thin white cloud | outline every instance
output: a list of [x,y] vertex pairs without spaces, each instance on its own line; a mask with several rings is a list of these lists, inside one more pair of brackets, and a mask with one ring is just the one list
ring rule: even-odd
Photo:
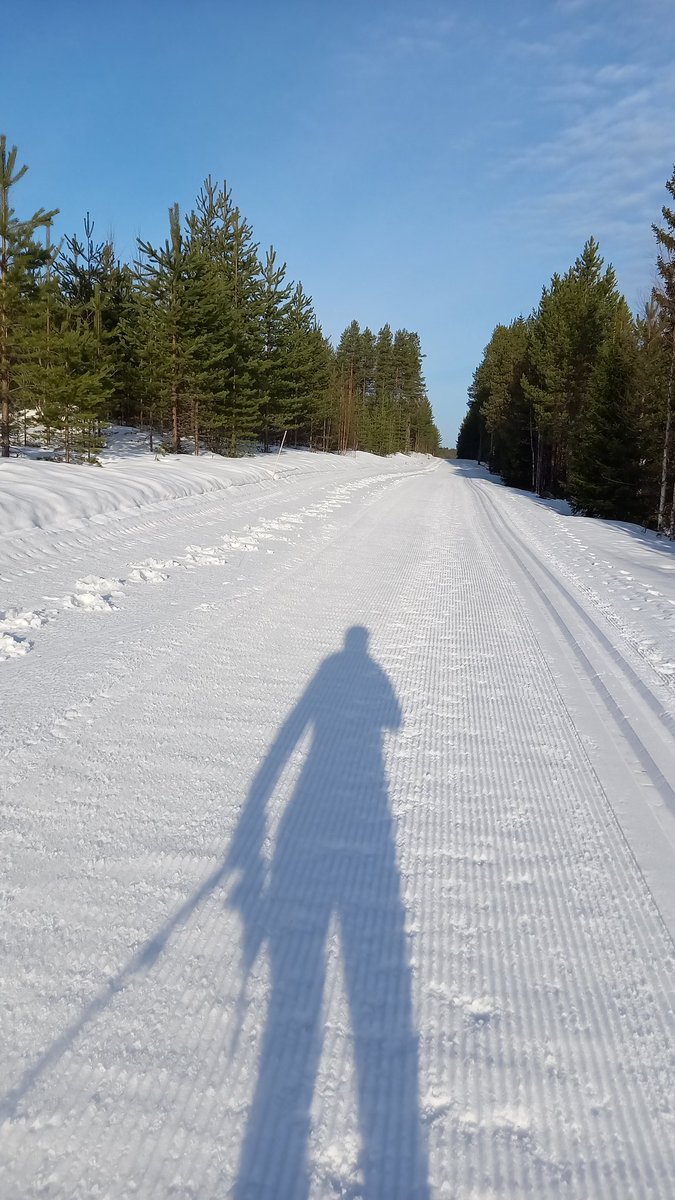
[[609,63],[594,71],[593,76],[597,85],[618,86],[644,75],[644,69],[636,64],[627,64]]
[[[608,256],[621,262],[623,286],[634,291],[650,275],[653,252],[651,222],[658,218],[675,154],[675,129],[671,117],[675,107],[675,75],[667,37],[654,37],[657,0],[645,0],[644,9],[615,8],[616,20],[601,38],[596,30],[588,39],[588,23],[583,16],[561,28],[547,26],[545,38],[528,43],[512,42],[511,54],[530,63],[531,99],[544,135],[512,150],[496,173],[505,181],[519,179],[520,201],[503,212],[505,225],[525,227],[529,236],[544,240],[553,249],[576,239],[581,243],[591,232],[609,244]],[[571,14],[577,5],[561,1],[556,7]]]
[[387,18],[365,25],[362,43],[342,55],[342,61],[349,71],[364,72],[370,75],[385,71],[405,60],[444,53],[457,26],[455,17],[444,12],[435,15],[395,16],[389,11]]

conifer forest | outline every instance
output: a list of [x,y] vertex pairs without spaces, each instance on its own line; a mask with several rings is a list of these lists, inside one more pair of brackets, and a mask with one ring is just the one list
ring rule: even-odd
[[[675,447],[672,410],[675,361],[675,210],[664,204],[661,223],[653,226],[657,247],[656,282],[642,311],[634,317],[618,288],[613,266],[605,266],[597,241],[590,237],[572,266],[544,287],[536,311],[495,328],[470,386],[468,408],[458,437],[457,456],[485,461],[509,485],[536,492],[539,496],[568,498],[574,511],[587,515],[635,522],[675,537]],[[675,200],[675,171],[665,186]]]
[[251,226],[234,201],[229,187],[206,179],[189,214],[180,214],[178,204],[169,209],[165,240],[157,245],[139,238],[133,262],[121,262],[111,239],[98,240],[94,219],[87,212],[81,230],[57,242],[52,233],[58,209],[40,209],[30,216],[16,215],[12,190],[27,170],[4,135],[0,139],[0,343],[1,455],[8,458],[12,445],[29,446],[36,436],[65,461],[95,461],[107,423],[146,427],[151,448],[175,453],[208,451],[233,456],[282,443],[327,451],[359,449],[381,454],[437,451],[439,440],[423,378],[421,343],[417,333],[384,325],[376,335],[353,320],[334,347],[324,334],[304,285],[293,282],[273,246],[262,253]]

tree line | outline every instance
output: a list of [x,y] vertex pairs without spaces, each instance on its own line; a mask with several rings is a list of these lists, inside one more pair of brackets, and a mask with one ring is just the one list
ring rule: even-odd
[[353,320],[334,348],[324,334],[303,284],[293,282],[273,246],[262,255],[251,226],[232,198],[231,190],[206,179],[190,212],[182,217],[177,204],[169,210],[166,239],[157,244],[139,238],[133,262],[120,262],[111,239],[96,241],[93,221],[87,212],[82,231],[56,244],[51,237],[58,209],[41,210],[20,219],[11,205],[12,190],[28,169],[17,165],[17,149],[0,140],[0,455],[39,436],[67,461],[95,459],[108,423],[146,427],[151,448],[237,455],[257,446],[267,449],[281,441],[327,451],[435,452],[440,442],[423,378],[421,344],[417,333],[384,325],[376,335]]
[[[641,313],[635,318],[618,289],[613,267],[604,265],[597,242],[591,237],[565,275],[556,274],[542,292],[537,309],[530,315],[496,327],[472,379],[467,411],[458,436],[457,457],[482,460],[509,485],[569,500],[574,511],[587,515],[637,522],[675,537],[675,449],[672,410],[675,361],[675,211],[665,204],[662,224],[653,226],[657,244],[657,282]],[[665,188],[675,200],[675,169]]]

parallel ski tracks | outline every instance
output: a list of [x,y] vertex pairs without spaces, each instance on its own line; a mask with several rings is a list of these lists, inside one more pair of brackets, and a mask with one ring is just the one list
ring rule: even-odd
[[[637,1104],[634,1110],[612,1068],[612,1046],[624,1045],[616,1057],[635,1082],[642,1076],[641,1057],[648,1042],[625,1043],[625,1024],[650,1032],[652,1067],[668,1062],[672,996],[662,974],[659,1001],[646,1021],[639,976],[625,981],[620,1000],[607,989],[611,978],[621,982],[627,945],[638,947],[646,963],[672,965],[672,949],[651,896],[618,828],[527,618],[516,576],[503,574],[498,544],[504,532],[481,520],[462,560],[465,579],[458,636],[460,659],[472,664],[471,682],[463,687],[460,729],[476,732],[458,736],[468,762],[458,781],[467,828],[463,841],[467,857],[484,845],[487,860],[482,874],[493,873],[490,895],[498,902],[498,921],[485,921],[479,962],[492,965],[485,988],[510,999],[508,1009],[495,1005],[496,1021],[486,1020],[493,1036],[509,1027],[521,1060],[510,1065],[519,1074],[523,1110],[519,1137],[532,1143],[529,1169],[510,1190],[545,1195],[557,1174],[559,1184],[575,1182],[572,1193],[598,1196],[667,1195],[659,1190],[674,1164]],[[567,1107],[572,1098],[563,1081],[573,1078],[578,1088],[597,1089],[596,1135],[604,1149],[597,1159],[588,1158],[589,1179],[584,1177],[583,1158],[569,1158],[569,1125],[584,1120],[581,1110]],[[619,1129],[622,1144],[633,1149],[608,1172],[612,1141]],[[480,913],[486,900],[476,872],[470,908]],[[648,1111],[661,1111],[665,1095],[657,1088]],[[613,1121],[603,1129],[602,1108],[609,1102]],[[568,1007],[561,1013],[556,997],[566,994]],[[552,1059],[545,1071],[536,1055]],[[475,1088],[475,1104],[480,1111],[480,1088]],[[548,1114],[541,1124],[532,1114]],[[510,1154],[511,1171],[518,1156]]]
[[[670,688],[641,655],[634,664],[628,661],[634,647],[612,642],[599,623],[596,612],[586,610],[569,585],[553,572],[505,520],[496,503],[488,497],[482,487],[474,485],[474,493],[489,523],[498,531],[501,545],[534,592],[566,648],[570,649],[586,681],[599,701],[606,721],[613,730],[618,749],[627,760],[627,780],[635,776],[634,764],[638,764],[644,777],[640,802],[644,815],[656,821],[669,850],[670,863],[664,866],[668,884],[675,874],[675,717],[672,710]],[[670,906],[667,917],[671,933],[675,937],[673,889],[668,886]],[[650,784],[657,803],[644,792],[645,782]]]

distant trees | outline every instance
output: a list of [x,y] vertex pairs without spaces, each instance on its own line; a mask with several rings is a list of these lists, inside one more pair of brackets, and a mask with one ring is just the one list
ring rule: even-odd
[[525,390],[527,384],[525,373],[529,365],[528,348],[531,331],[529,323],[519,318],[507,326],[497,326],[474,378],[471,395],[480,408],[482,422],[490,438],[490,460],[494,469],[499,472],[507,483],[520,487],[534,487],[536,465],[533,405]]
[[[568,499],[576,511],[590,515],[638,521],[675,536],[675,466],[673,448],[675,361],[675,211],[664,205],[662,226],[653,225],[658,247],[657,268],[660,280],[642,314],[634,319],[618,289],[612,266],[605,267],[596,241],[590,237],[573,265],[543,288],[538,308],[529,316],[496,327],[475,372],[457,446],[458,456],[482,459],[509,484]],[[675,200],[675,171],[665,187]]]
[[338,421],[338,445],[341,450],[351,446],[378,453],[409,452],[414,451],[437,453],[439,438],[426,393],[422,368],[422,353],[418,334],[399,329],[394,335],[387,324],[375,336],[368,327],[362,331],[355,320],[343,334],[335,355]]
[[169,210],[167,237],[157,245],[139,238],[135,261],[121,264],[110,239],[97,242],[88,212],[82,233],[53,246],[50,231],[56,211],[41,210],[21,221],[10,206],[10,192],[27,168],[16,168],[16,148],[8,150],[4,136],[0,142],[0,446],[7,457],[12,441],[27,442],[35,431],[66,459],[94,459],[107,422],[146,426],[151,447],[158,436],[172,453],[210,451],[235,455],[260,444],[265,450],[281,440],[322,450],[366,449],[379,453],[437,449],[438,437],[424,383],[418,334],[385,326],[377,336],[352,321],[334,349],[321,330],[310,295],[291,278],[273,246],[261,256],[250,225],[233,200],[230,189],[207,178],[184,220],[176,204]]

